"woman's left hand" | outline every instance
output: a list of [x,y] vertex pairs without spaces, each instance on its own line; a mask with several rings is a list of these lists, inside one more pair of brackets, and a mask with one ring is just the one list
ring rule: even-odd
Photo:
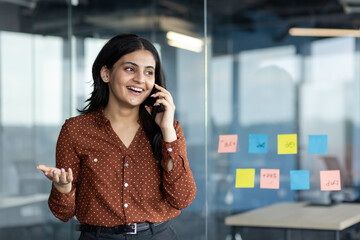
[[[156,114],[155,119],[156,124],[159,126],[162,132],[164,140],[168,142],[170,142],[176,140],[176,133],[174,127],[174,123],[175,105],[173,101],[173,99],[169,91],[168,91],[164,88],[156,84],[155,83],[155,88],[159,91],[154,94],[150,97],[158,98],[157,99],[154,104],[154,106],[156,106],[160,104],[164,106],[164,112],[160,112]],[[151,114],[151,107],[145,106],[147,111]]]

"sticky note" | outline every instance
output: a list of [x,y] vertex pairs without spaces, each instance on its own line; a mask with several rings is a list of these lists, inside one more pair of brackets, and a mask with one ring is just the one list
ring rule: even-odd
[[280,179],[280,170],[278,169],[261,169],[260,172],[260,188],[269,189],[279,189]]
[[236,188],[254,188],[255,169],[236,169]]
[[327,152],[327,135],[309,135],[308,140],[308,153],[311,154],[326,154]]
[[218,152],[221,153],[225,153],[236,152],[237,143],[238,135],[220,135],[219,138]]
[[305,190],[310,189],[309,172],[309,170],[294,170],[290,171],[290,186],[291,190]]
[[284,134],[282,135],[278,135],[278,154],[297,154],[297,134]]
[[341,189],[340,170],[330,170],[326,171],[320,171],[320,181],[321,191],[336,191],[341,190]]
[[249,143],[248,152],[251,153],[267,153],[268,140],[268,136],[264,134],[250,134],[249,137]]

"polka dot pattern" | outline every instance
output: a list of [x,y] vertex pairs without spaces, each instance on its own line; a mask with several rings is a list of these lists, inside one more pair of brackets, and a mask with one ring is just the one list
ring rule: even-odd
[[[50,209],[56,217],[63,221],[69,221],[74,215],[82,223],[106,227],[143,222],[163,222],[179,215],[181,209],[185,208],[194,200],[196,193],[196,188],[192,173],[187,159],[185,139],[179,122],[175,120],[174,124],[178,139],[170,143],[163,141],[162,148],[163,158],[161,164],[157,164],[153,155],[150,144],[141,124],[133,140],[128,148],[123,144],[112,128],[109,120],[104,115],[101,109],[96,112],[71,118],[66,121],[61,130],[56,147],[56,167],[65,169],[72,168],[74,176],[73,187],[71,192],[67,194],[62,194],[53,187],[48,201]],[[167,165],[171,158],[175,164],[172,170],[168,172]]]

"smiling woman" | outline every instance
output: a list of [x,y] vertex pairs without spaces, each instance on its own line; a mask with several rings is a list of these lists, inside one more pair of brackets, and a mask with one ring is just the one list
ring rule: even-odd
[[[98,55],[93,65],[94,88],[87,106],[81,111],[82,115],[68,119],[63,126],[58,139],[56,151],[56,168],[39,165],[38,167],[53,183],[49,201],[49,206],[54,215],[63,221],[69,221],[75,214],[80,223],[78,230],[82,231],[80,239],[124,239],[125,234],[136,234],[134,239],[178,239],[175,232],[169,221],[180,214],[180,210],[185,208],[195,199],[196,187],[186,154],[186,146],[183,132],[178,121],[174,120],[175,106],[171,94],[166,89],[158,53],[152,44],[147,40],[132,34],[115,36],[107,42]],[[148,99],[153,99],[153,104],[148,104]],[[156,110],[161,104],[163,111]]]
[[[146,50],[139,50],[128,54],[119,59],[110,70],[105,66],[102,67],[101,72],[101,76],[103,81],[109,84],[109,100],[105,110],[106,112],[109,107],[116,107],[114,108],[123,107],[129,105],[130,108],[134,107],[138,108],[143,101],[149,96],[154,86],[155,80],[155,61],[151,52]],[[117,111],[115,108],[113,111]]]

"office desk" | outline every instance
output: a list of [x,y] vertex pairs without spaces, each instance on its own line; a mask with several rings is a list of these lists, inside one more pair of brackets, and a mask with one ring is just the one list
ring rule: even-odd
[[302,229],[321,230],[334,231],[334,235],[335,239],[340,240],[340,231],[360,222],[360,204],[350,203],[343,203],[331,206],[315,206],[302,202],[285,202],[266,207],[226,217],[225,224],[229,226],[254,227],[277,228],[285,229],[287,238],[290,236],[290,229]]

